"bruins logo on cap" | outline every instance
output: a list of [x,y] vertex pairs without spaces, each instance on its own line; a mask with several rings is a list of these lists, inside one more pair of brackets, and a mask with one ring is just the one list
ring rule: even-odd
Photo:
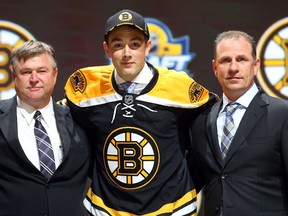
[[155,141],[148,133],[138,128],[132,127],[123,127],[117,129],[110,133],[104,145],[103,156],[103,160],[105,165],[106,171],[111,181],[119,187],[124,189],[131,190],[138,189],[143,187],[149,183],[155,176],[157,174],[160,162],[160,155],[157,143]]
[[77,71],[71,75],[70,80],[70,81],[75,92],[80,91],[82,94],[86,88],[87,84],[86,78],[85,77],[81,71],[79,70]]
[[131,13],[127,12],[124,12],[120,14],[118,18],[119,20],[123,22],[130,21],[133,17]]
[[273,96],[285,99],[288,99],[288,17],[275,23],[266,30],[260,39],[257,46],[257,51],[259,55],[260,59],[260,69],[257,75],[257,79],[261,87],[269,94]]
[[191,103],[195,103],[195,102],[199,101],[199,100],[201,97],[204,91],[204,87],[199,84],[195,82],[193,82],[190,87],[189,90],[190,99]]

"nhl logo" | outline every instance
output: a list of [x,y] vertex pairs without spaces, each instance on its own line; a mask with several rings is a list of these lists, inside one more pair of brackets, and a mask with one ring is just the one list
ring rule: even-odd
[[134,100],[132,95],[125,95],[124,98],[124,103],[128,105],[133,104],[133,102]]

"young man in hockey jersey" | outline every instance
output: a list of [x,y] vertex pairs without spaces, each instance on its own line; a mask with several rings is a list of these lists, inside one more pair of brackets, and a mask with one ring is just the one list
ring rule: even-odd
[[196,215],[196,192],[188,171],[185,156],[188,134],[187,125],[196,113],[197,108],[207,103],[209,99],[209,92],[184,72],[171,71],[165,68],[155,67],[144,60],[151,47],[147,25],[142,16],[130,10],[123,10],[108,18],[105,27],[105,34],[104,49],[107,55],[112,61],[113,65],[82,68],[73,73],[66,83],[65,90],[68,104],[75,119],[86,131],[93,148],[94,164],[91,187],[84,202],[89,214],[94,215],[187,215]]

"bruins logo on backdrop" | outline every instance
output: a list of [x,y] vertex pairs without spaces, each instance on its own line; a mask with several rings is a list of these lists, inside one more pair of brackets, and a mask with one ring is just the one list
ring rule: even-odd
[[183,36],[178,38],[174,38],[169,28],[163,23],[156,19],[150,18],[145,18],[147,23],[150,34],[150,38],[152,42],[152,46],[151,47],[150,52],[146,60],[156,66],[161,66],[165,67],[179,71],[184,71],[191,75],[193,75],[189,71],[187,67],[190,62],[195,58],[195,53],[189,53],[189,36]]
[[[27,30],[20,26],[14,23],[8,21],[0,20],[0,33],[1,37],[0,44],[0,99],[8,98],[12,96],[15,94],[15,93],[12,80],[12,76],[10,70],[10,56],[12,49],[25,42],[25,41],[35,39]],[[10,91],[13,90],[12,92]],[[13,95],[12,94],[13,91]]]
[[124,189],[132,190],[140,188],[146,185],[153,179],[157,172],[159,167],[160,160],[160,156],[157,144],[151,136],[146,132],[138,128],[132,127],[123,127],[115,130],[109,135],[105,143],[103,153],[103,159],[106,169],[106,171],[111,180],[118,186]]
[[257,75],[257,79],[262,88],[268,93],[273,96],[285,99],[288,99],[288,17],[275,23],[267,29],[265,33],[261,37],[257,46],[257,51],[261,60],[260,69]]

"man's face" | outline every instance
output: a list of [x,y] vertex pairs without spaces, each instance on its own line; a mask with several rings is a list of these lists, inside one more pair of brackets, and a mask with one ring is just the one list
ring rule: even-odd
[[52,95],[54,86],[56,82],[58,71],[57,69],[53,69],[52,64],[52,60],[48,54],[42,54],[27,59],[26,61],[22,60],[17,63],[14,73],[12,71],[14,81],[15,89],[20,99],[24,102],[36,108],[37,109],[42,108],[48,104],[50,100],[50,96]]
[[145,39],[144,33],[138,29],[130,26],[125,25],[123,26],[117,27],[109,33],[108,42],[104,42],[103,46],[106,53],[108,57],[112,60],[113,64],[117,71],[120,77],[126,81],[130,81],[134,79],[140,72],[144,66],[146,57],[149,53],[151,44],[151,41],[146,42]]
[[253,85],[255,77],[259,68],[259,59],[255,60],[252,55],[252,46],[242,37],[238,39],[225,39],[220,42],[217,47],[216,52],[216,59],[212,61],[213,69],[216,76],[226,96],[231,100],[237,100],[241,96]]

